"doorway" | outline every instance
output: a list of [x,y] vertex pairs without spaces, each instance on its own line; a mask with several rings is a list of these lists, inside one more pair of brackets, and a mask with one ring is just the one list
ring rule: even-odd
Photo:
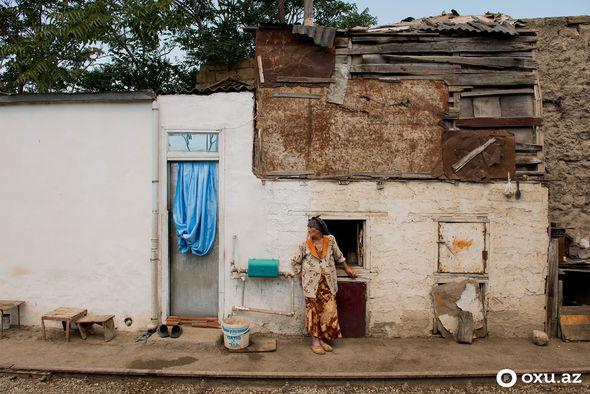
[[186,317],[218,317],[219,262],[219,219],[217,222],[215,240],[211,251],[203,256],[198,256],[191,253],[179,253],[178,248],[178,239],[172,213],[176,190],[179,162],[168,162],[168,196],[167,200],[169,245],[169,263],[170,315]]

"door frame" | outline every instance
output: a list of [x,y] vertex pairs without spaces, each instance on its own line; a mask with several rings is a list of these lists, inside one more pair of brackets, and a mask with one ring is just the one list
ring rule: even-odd
[[[172,128],[160,127],[159,144],[160,148],[159,179],[159,233],[160,255],[160,279],[158,284],[160,289],[160,304],[162,321],[166,321],[170,314],[170,304],[171,300],[170,281],[169,238],[168,185],[169,181],[168,172],[169,162],[187,161],[191,162],[204,161],[216,161],[218,165],[218,255],[218,321],[222,320],[225,307],[224,303],[225,281],[225,233],[224,229],[225,217],[224,203],[225,199],[224,164],[224,158],[225,134],[222,129],[209,128],[205,129],[193,128]],[[168,153],[168,134],[177,132],[204,133],[218,133],[218,155],[196,152],[187,154],[183,152]]]

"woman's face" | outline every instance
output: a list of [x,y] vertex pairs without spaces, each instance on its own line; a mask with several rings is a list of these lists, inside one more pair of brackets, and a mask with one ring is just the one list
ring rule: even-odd
[[323,235],[323,233],[317,229],[313,227],[308,227],[307,232],[308,230],[308,236],[309,234],[310,238],[315,238],[322,237]]

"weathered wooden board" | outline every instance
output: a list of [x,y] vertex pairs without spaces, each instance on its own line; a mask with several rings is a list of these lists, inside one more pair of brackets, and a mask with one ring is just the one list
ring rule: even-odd
[[533,94],[534,90],[531,88],[507,89],[496,89],[492,88],[490,89],[478,89],[471,91],[466,91],[461,93],[461,97],[473,97],[480,96],[501,95],[527,94]]
[[482,118],[461,119],[457,120],[457,126],[472,127],[512,127],[533,126],[537,126],[542,124],[542,118],[526,117],[512,117],[514,118],[500,117],[493,118],[487,117],[480,117]]
[[590,306],[561,306],[559,314],[561,331],[563,339],[567,341],[586,341],[590,340]]
[[473,102],[472,98],[467,98],[461,97],[460,102],[460,118],[473,118],[474,116]]
[[[530,72],[496,71],[494,72],[489,72],[457,74],[422,75],[418,77],[412,76],[396,76],[396,78],[403,79],[428,79],[443,80],[452,85],[488,86],[503,86],[526,85],[531,86],[538,82],[537,72]],[[364,75],[366,78],[370,75]]]
[[[431,173],[440,165],[442,137],[445,128],[442,122],[448,106],[448,90],[443,81],[402,81],[393,88],[391,84],[369,79],[349,80],[342,106],[327,102],[327,88],[285,87],[274,89],[261,88],[259,92],[264,112],[257,120],[257,127],[264,129],[262,141],[263,161],[263,176],[275,171],[290,171],[313,172],[315,177],[359,173],[381,173],[426,174]],[[321,95],[321,100],[281,99],[272,97],[274,92],[310,93]]]
[[405,63],[393,64],[364,64],[351,66],[350,73],[388,73],[411,74],[419,75],[426,74],[459,73],[461,69],[460,65],[452,65],[420,63]]
[[500,69],[509,67],[514,68],[533,69],[537,69],[538,65],[535,61],[529,59],[509,57],[491,57],[487,56],[477,57],[447,56],[422,56],[381,54],[368,54],[362,55],[364,64],[376,64],[393,62],[397,61],[412,62],[447,63],[451,64],[479,66]]
[[443,41],[425,42],[402,42],[352,48],[340,48],[336,49],[336,55],[355,55],[377,53],[375,54],[396,53],[442,53],[465,52],[496,52],[527,51],[532,50],[536,47],[534,43],[520,42],[515,42],[512,40],[472,40],[466,41],[449,38]]
[[473,113],[475,118],[494,118],[502,116],[500,104],[500,96],[486,96],[482,97],[473,97]]
[[533,94],[525,94],[523,95],[510,95],[504,96],[500,98],[501,112],[503,117],[534,117],[534,99]]

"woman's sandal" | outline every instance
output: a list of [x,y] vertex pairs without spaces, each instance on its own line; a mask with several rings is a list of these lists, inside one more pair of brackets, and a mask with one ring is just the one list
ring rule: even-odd
[[327,352],[331,352],[333,351],[333,347],[326,343],[322,342],[320,345],[326,353]]
[[321,345],[319,346],[311,346],[311,349],[315,354],[322,355],[326,353],[323,347]]

